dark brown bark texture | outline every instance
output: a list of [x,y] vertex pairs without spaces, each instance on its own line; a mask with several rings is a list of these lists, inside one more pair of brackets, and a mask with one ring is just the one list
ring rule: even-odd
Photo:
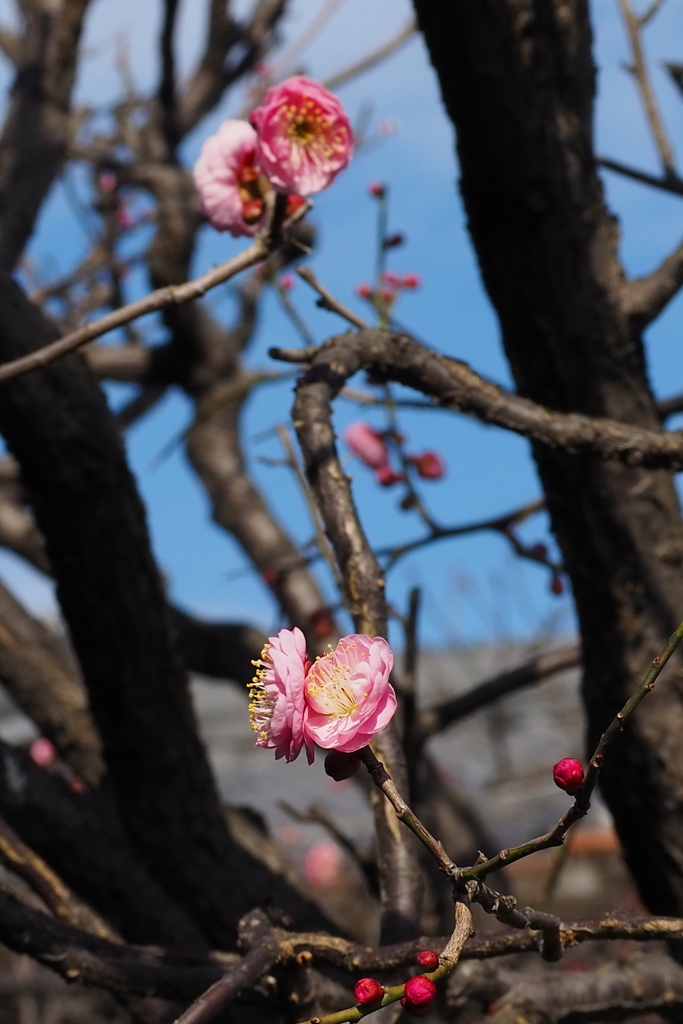
[[[24,484],[45,539],[60,602],[88,692],[92,714],[100,734],[111,784],[131,840],[155,877],[195,921],[209,940],[222,946],[232,941],[236,922],[243,913],[273,895],[290,912],[306,914],[306,904],[234,843],[226,830],[215,786],[196,728],[183,665],[175,651],[163,587],[151,553],[144,512],[125,459],[123,446],[104,398],[82,359],[69,357],[45,369],[3,385],[0,400],[0,428],[20,466]],[[0,359],[7,361],[55,337],[52,328],[10,279],[0,279],[3,315],[0,327]],[[308,922],[320,924],[320,918],[311,912]]]
[[[432,0],[415,0],[415,6],[448,112],[456,128],[462,194],[484,282],[500,319],[503,342],[520,394],[555,409],[608,417],[654,430],[658,422],[646,370],[641,336],[622,304],[623,272],[617,255],[618,229],[604,204],[593,151],[592,120],[595,80],[586,0],[459,0],[443,5]],[[670,474],[533,447],[553,525],[574,590],[584,652],[584,693],[591,746],[683,615],[683,534],[679,508]],[[683,911],[683,791],[681,670],[678,660],[618,741],[605,764],[601,785],[644,900],[653,911]]]

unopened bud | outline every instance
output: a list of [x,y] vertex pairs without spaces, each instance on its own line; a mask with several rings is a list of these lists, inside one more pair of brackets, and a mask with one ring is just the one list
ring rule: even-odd
[[404,276],[401,280],[401,287],[409,289],[416,289],[420,287],[422,283],[420,276],[416,273],[412,273]]
[[372,196],[378,198],[382,198],[386,195],[386,190],[385,186],[381,183],[377,182],[372,182],[368,187],[368,193]]
[[431,950],[423,950],[418,953],[417,960],[418,965],[425,968],[432,969],[436,968],[439,964],[439,958],[437,953]]
[[371,299],[373,296],[373,290],[371,286],[365,283],[362,283],[357,286],[356,290],[356,294],[361,298],[366,299]]
[[354,995],[357,1003],[363,1005],[378,1001],[384,993],[384,986],[374,978],[362,978],[355,984]]
[[564,758],[554,765],[553,772],[553,780],[558,787],[572,796],[576,794],[581,788],[585,779],[583,768],[580,762],[573,758]]
[[427,479],[439,479],[444,475],[445,469],[445,464],[441,457],[435,452],[428,451],[420,455],[412,457],[411,461],[413,462],[420,477]]
[[401,1000],[401,1004],[406,1012],[411,1016],[420,1017],[427,1013],[436,993],[436,985],[424,975],[418,975],[406,981],[405,990],[405,995]]
[[294,286],[295,282],[294,277],[290,274],[284,274],[279,280],[279,286],[282,291],[286,292],[291,290]]
[[397,473],[386,464],[376,469],[375,476],[379,484],[384,487],[388,487],[400,482],[403,481],[404,477],[402,473]]
[[555,574],[552,579],[550,585],[550,590],[554,595],[559,596],[563,594],[564,590],[564,584],[562,578],[557,574]]

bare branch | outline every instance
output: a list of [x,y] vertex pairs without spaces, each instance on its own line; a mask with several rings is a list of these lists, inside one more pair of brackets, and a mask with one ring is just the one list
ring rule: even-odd
[[658,316],[683,285],[683,241],[654,271],[643,277],[626,282],[623,289],[624,310],[638,329],[642,329]]
[[633,63],[632,69],[644,104],[647,119],[666,177],[676,174],[674,155],[661,119],[648,73],[641,38],[641,30],[647,20],[655,14],[658,5],[656,3],[643,18],[638,18],[632,9],[630,0],[618,0],[630,41]]
[[372,51],[364,57],[326,79],[323,84],[330,90],[335,90],[349,81],[371,69],[393,54],[417,34],[417,22],[411,19],[405,27],[379,47]]
[[160,41],[162,72],[158,92],[158,97],[162,112],[162,131],[170,151],[174,150],[178,136],[176,112],[175,77],[175,65],[173,39],[178,7],[178,0],[165,0],[164,9],[164,17]]
[[519,667],[499,674],[479,684],[465,693],[452,698],[439,705],[420,712],[418,729],[421,736],[425,739],[449,727],[461,719],[490,704],[501,697],[517,691],[522,688],[541,682],[556,674],[581,665],[581,651],[579,645],[572,645],[537,657]]
[[613,159],[599,157],[596,162],[601,166],[616,173],[664,191],[678,195],[683,195],[683,180],[676,174],[664,177],[657,177],[653,175],[631,167]]
[[272,249],[265,240],[258,239],[243,252],[201,276],[182,285],[168,285],[150,293],[143,298],[114,311],[87,325],[21,358],[0,366],[0,381],[8,380],[40,367],[44,367],[54,360],[111,331],[150,313],[158,311],[172,305],[179,305],[201,297],[210,289],[228,280],[241,271],[263,260]]
[[[312,384],[326,379],[329,398],[334,398],[350,377],[361,368],[369,369],[378,376],[398,381],[436,399],[443,405],[554,448],[561,448],[573,454],[594,454],[606,459],[616,459],[629,465],[676,470],[683,468],[683,431],[664,433],[635,427],[607,418],[596,419],[580,414],[556,412],[505,390],[479,376],[468,365],[430,350],[409,337],[375,329],[333,338],[316,351],[271,349],[271,356],[289,362],[308,362],[312,365],[302,382]],[[328,460],[329,444],[325,449],[324,459]]]

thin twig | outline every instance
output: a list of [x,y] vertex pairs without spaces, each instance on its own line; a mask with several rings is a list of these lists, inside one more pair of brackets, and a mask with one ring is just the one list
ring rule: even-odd
[[576,796],[574,803],[551,831],[518,847],[504,850],[493,857],[473,866],[457,872],[457,879],[466,881],[483,879],[492,872],[541,850],[561,845],[567,832],[572,825],[586,815],[590,806],[590,799],[608,748],[618,734],[622,732],[627,721],[647,694],[652,690],[659,675],[683,638],[683,621],[670,638],[662,653],[654,658],[640,686],[616,715],[601,737],[591,758],[583,786]]
[[330,90],[334,90],[374,67],[379,63],[390,56],[417,34],[417,22],[413,19],[394,36],[362,58],[326,79],[323,84]]
[[673,194],[683,196],[683,179],[676,174],[669,176],[659,177],[629,166],[610,158],[598,157],[597,161],[598,165],[623,176]]
[[647,120],[665,172],[667,177],[676,175],[675,161],[672,148],[667,137],[663,122],[659,113],[653,89],[648,74],[641,38],[641,30],[645,23],[657,12],[657,2],[652,6],[643,18],[639,18],[632,9],[630,0],[618,0],[629,38],[633,61],[631,70],[636,80],[644,105]]
[[320,307],[336,313],[353,325],[361,329],[368,328],[369,325],[335,298],[318,280],[310,268],[298,266],[295,272],[321,296],[317,304]]

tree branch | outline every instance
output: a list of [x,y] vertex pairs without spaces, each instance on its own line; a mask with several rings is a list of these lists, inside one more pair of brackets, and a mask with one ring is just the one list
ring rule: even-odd
[[[477,419],[514,432],[552,448],[560,448],[573,454],[590,454],[621,461],[629,465],[678,470],[683,468],[683,431],[665,433],[636,427],[614,420],[553,411],[489,382],[477,374],[466,364],[428,349],[412,338],[378,330],[365,330],[336,337],[315,351],[270,349],[271,356],[289,362],[310,362],[310,367],[303,379],[303,384],[318,385],[331,400],[355,372],[364,367],[384,379],[395,380],[435,398],[444,406],[467,414]],[[323,465],[329,457],[333,436],[330,430],[328,447],[319,446],[318,461]]]
[[657,268],[648,275],[626,282],[623,291],[624,312],[631,319],[638,330],[642,330],[658,316],[683,285],[683,241]]

